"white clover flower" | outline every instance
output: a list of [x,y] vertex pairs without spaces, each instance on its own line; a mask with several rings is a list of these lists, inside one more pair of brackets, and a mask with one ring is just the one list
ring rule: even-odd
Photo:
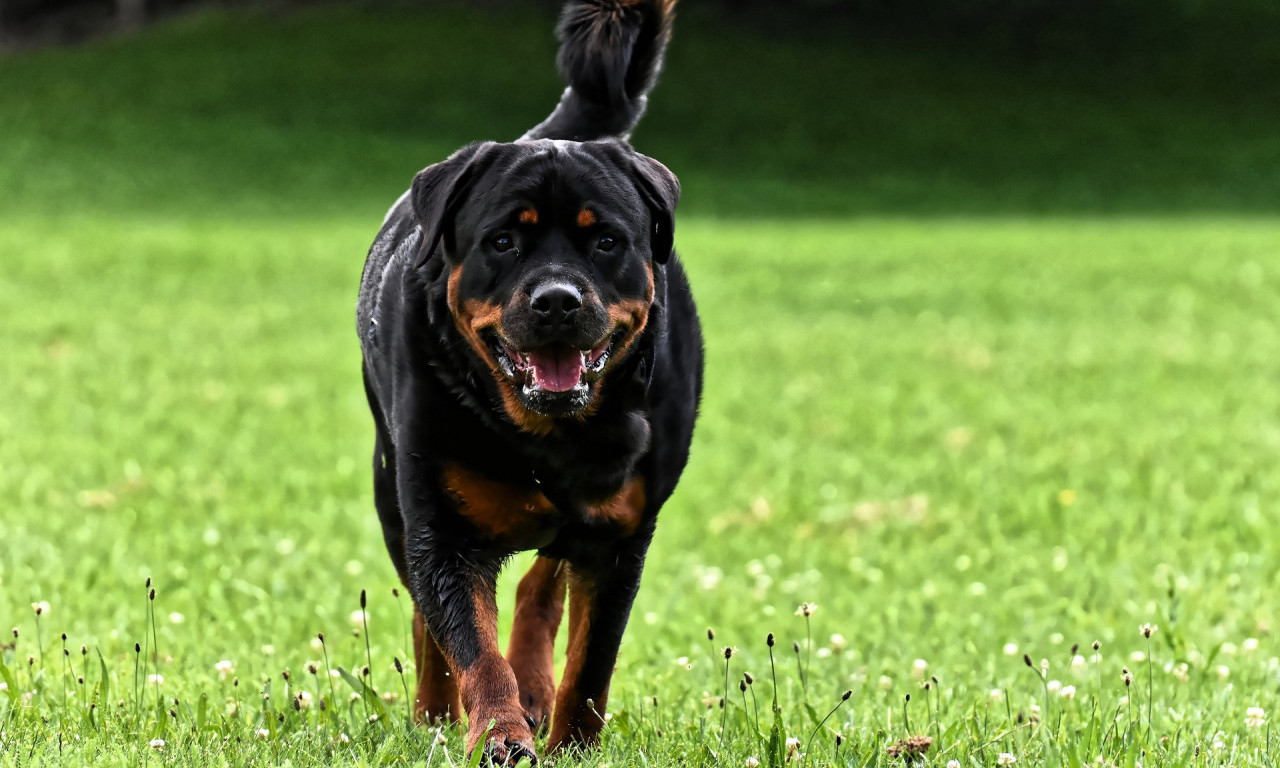
[[310,645],[312,650],[318,653],[323,652],[324,644],[322,640],[317,636],[310,639]]
[[266,656],[270,656],[274,655],[275,651],[274,645],[266,644],[261,647],[261,653]]
[[368,621],[369,615],[363,610],[358,610],[351,612],[349,619],[352,626],[356,629],[361,629]]
[[157,673],[153,673],[148,676],[148,684],[154,684],[158,685],[164,683],[164,678],[162,674]]
[[1082,655],[1076,654],[1071,660],[1070,664],[1072,671],[1078,673],[1086,671],[1088,667],[1088,662]]
[[229,660],[226,659],[218,661],[215,665],[215,669],[218,673],[221,679],[225,680],[230,675],[234,673],[234,664]]
[[7,682],[0,681],[0,693],[7,692],[9,687]]
[[349,697],[350,701],[355,702],[361,700],[361,694],[357,692],[352,692]]
[[1259,639],[1252,637],[1244,639],[1241,644],[1241,648],[1244,652],[1249,653],[1255,652],[1259,646]]
[[297,704],[299,709],[306,709],[310,707],[312,702],[312,695],[309,691],[303,690],[298,692],[296,699]]
[[723,571],[717,567],[712,566],[703,568],[697,573],[698,584],[700,588],[706,591],[714,590],[720,583],[723,577]]
[[1265,710],[1261,707],[1254,707],[1247,708],[1245,723],[1249,728],[1256,729],[1262,727],[1266,721]]
[[1014,764],[1018,761],[1014,754],[1006,752],[998,753],[997,761],[997,765],[1002,766],[1009,766]]
[[171,612],[169,615],[169,619],[171,623],[176,624],[181,624],[185,622],[185,617],[183,613],[177,612]]
[[1175,678],[1184,683],[1189,681],[1189,665],[1185,663],[1180,663],[1169,670]]
[[1050,694],[1056,694],[1062,689],[1062,685],[1061,681],[1057,680],[1050,680],[1047,684],[1047,689]]
[[337,738],[339,742],[345,745],[350,743],[350,739],[348,735],[344,732],[340,732]]
[[891,678],[886,675],[882,675],[878,680],[877,685],[880,690],[890,690],[893,686],[893,682]]
[[843,635],[837,633],[830,635],[830,648],[832,652],[838,654],[843,652],[846,647],[846,640]]
[[1146,661],[1146,654],[1142,651],[1135,651],[1130,654],[1130,660],[1135,663],[1140,663]]
[[1076,692],[1076,686],[1068,685],[1062,687],[1059,693],[1064,698],[1068,700],[1074,699]]
[[264,740],[270,737],[270,733],[269,729],[264,728],[260,728],[256,730],[255,735],[258,739]]
[[370,714],[368,718],[368,722],[372,724],[378,721],[378,714]]
[[32,602],[31,605],[34,613],[37,617],[50,611],[50,604],[46,601],[40,601],[36,602]]
[[989,698],[992,703],[997,703],[1002,702],[1005,698],[1005,693],[1003,689],[999,688],[992,688],[989,693]]
[[1217,665],[1214,669],[1220,680],[1224,681],[1228,679],[1230,672],[1229,666],[1224,665]]
[[1236,645],[1230,642],[1223,642],[1220,646],[1220,652],[1225,655],[1235,655],[1238,649]]
[[917,658],[913,662],[911,675],[914,679],[919,680],[923,679],[928,668],[928,664],[926,660]]
[[155,738],[157,739],[152,739],[149,743],[150,748],[158,751],[163,750],[166,745],[166,740],[159,738]]
[[679,666],[689,666],[689,657],[685,656],[675,658],[675,663]]
[[1003,647],[1003,653],[1007,656],[1016,656],[1019,651],[1019,646],[1013,642],[1008,642]]
[[760,762],[758,758],[754,756],[749,756],[745,762],[746,768],[758,768]]
[[961,763],[957,760],[953,759],[946,762],[946,768],[961,768]]
[[816,655],[820,658],[829,658],[832,654],[832,650],[827,647],[822,647],[816,650]]

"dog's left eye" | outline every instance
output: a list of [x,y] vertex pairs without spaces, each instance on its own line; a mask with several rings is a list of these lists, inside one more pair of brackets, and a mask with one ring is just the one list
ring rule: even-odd
[[506,235],[501,235],[494,238],[491,242],[494,249],[500,252],[505,252],[510,250],[515,246],[512,238]]
[[613,250],[617,243],[616,239],[610,236],[606,235],[600,237],[597,243],[597,249],[608,252]]

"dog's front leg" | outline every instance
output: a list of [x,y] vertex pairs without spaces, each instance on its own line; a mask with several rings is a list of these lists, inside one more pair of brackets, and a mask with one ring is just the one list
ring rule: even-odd
[[553,752],[572,747],[586,748],[597,744],[602,726],[609,687],[621,640],[638,586],[650,535],[645,533],[606,549],[603,557],[592,557],[589,561],[571,562],[569,570],[569,635],[566,665],[557,694],[548,751]]
[[518,698],[518,685],[513,671],[500,652],[497,639],[497,609],[495,597],[495,582],[502,556],[458,539],[455,533],[442,539],[441,532],[427,523],[410,529],[406,544],[411,589],[428,627],[446,658],[461,695],[462,704],[468,718],[467,752],[482,746],[495,764],[514,763],[520,756],[535,758],[533,736]]

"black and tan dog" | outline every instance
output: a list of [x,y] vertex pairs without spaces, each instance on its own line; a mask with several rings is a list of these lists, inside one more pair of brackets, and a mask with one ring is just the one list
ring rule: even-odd
[[[416,714],[422,720],[469,718],[468,750],[483,746],[497,763],[534,755],[533,732],[550,724],[549,751],[593,744],[598,738],[614,665],[659,510],[672,493],[686,463],[702,385],[702,335],[686,276],[673,252],[673,214],[680,188],[670,170],[626,144],[659,72],[675,0],[575,0],[561,18],[559,65],[569,84],[553,114],[515,143],[473,143],[418,174],[411,188],[391,210],[367,258],[357,307],[366,388],[377,429],[373,466],[376,504],[393,562],[415,601],[414,633],[418,670]],[[513,631],[504,659],[496,632],[495,576],[511,553],[537,549],[538,557],[518,587]],[[553,647],[567,590],[569,598],[569,653],[558,690],[554,682]]]

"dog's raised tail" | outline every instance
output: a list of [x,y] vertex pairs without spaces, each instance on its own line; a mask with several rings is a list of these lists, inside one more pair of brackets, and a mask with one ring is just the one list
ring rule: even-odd
[[645,111],[648,93],[656,83],[674,15],[675,0],[570,0],[564,7],[557,30],[560,46],[557,63],[568,85],[555,109],[548,118],[525,134],[522,139],[565,139],[583,141],[606,137],[627,137]]

